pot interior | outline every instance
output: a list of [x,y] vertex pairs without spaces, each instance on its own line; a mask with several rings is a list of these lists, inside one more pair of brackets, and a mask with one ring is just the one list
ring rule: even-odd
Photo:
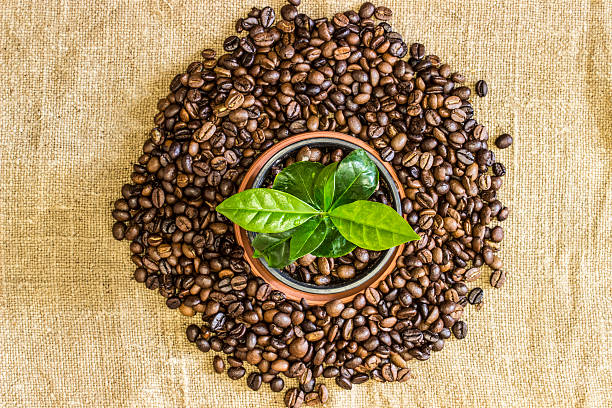
[[[263,258],[259,259],[275,278],[287,285],[301,291],[316,294],[328,294],[341,293],[359,286],[379,273],[391,260],[397,247],[382,251],[380,257],[373,261],[372,265],[359,272],[357,276],[353,279],[324,286],[303,282],[295,279],[283,270],[269,267]],[[341,140],[329,137],[316,137],[296,142],[280,150],[267,161],[255,178],[253,184],[249,188],[269,187],[273,181],[274,177],[273,170],[281,163],[298,152],[304,146],[326,150],[334,150],[339,148],[348,153],[361,147],[349,141]],[[379,171],[379,189],[384,192],[391,206],[401,215],[401,199],[396,185],[393,178],[387,169],[377,157],[367,152],[370,157],[376,164]],[[258,233],[248,232],[248,236],[251,242]]]

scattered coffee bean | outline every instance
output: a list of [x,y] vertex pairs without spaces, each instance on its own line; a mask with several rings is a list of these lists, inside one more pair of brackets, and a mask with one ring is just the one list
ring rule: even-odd
[[223,372],[225,368],[225,364],[223,360],[220,356],[215,356],[213,360],[213,365],[215,372],[220,373],[222,373]]
[[462,339],[466,337],[467,333],[467,324],[463,321],[458,321],[452,326],[452,331],[454,335],[457,339]]
[[304,401],[304,392],[296,388],[291,388],[286,392],[284,400],[285,406],[288,408],[300,408]]
[[275,377],[270,383],[270,387],[273,392],[279,392],[283,390],[284,386],[284,382],[282,378],[278,377]]
[[468,296],[468,302],[473,305],[474,305],[478,304],[482,302],[483,295],[484,293],[482,289],[480,288],[475,288],[470,291],[470,292]]
[[488,87],[487,83],[484,80],[480,80],[476,82],[475,88],[476,92],[479,97],[484,97],[487,95],[488,91]]
[[194,343],[197,339],[200,333],[200,329],[197,325],[193,324],[189,326],[188,326],[186,330],[186,334],[189,341]]
[[247,384],[249,388],[255,391],[258,391],[261,386],[262,382],[262,376],[256,372],[253,372],[248,376],[247,380]]
[[228,369],[228,377],[233,380],[236,380],[241,378],[245,375],[246,371],[243,367],[232,367]]
[[495,144],[498,148],[503,149],[507,148],[508,147],[513,143],[513,139],[511,135],[507,134],[503,134],[499,136],[498,136],[495,142]]
[[352,389],[352,385],[351,381],[347,378],[342,376],[336,376],[335,379],[335,381],[338,386],[347,390],[351,390]]
[[506,278],[506,274],[504,271],[500,270],[494,270],[492,274],[491,273],[490,282],[491,286],[498,288],[502,287],[504,285]]

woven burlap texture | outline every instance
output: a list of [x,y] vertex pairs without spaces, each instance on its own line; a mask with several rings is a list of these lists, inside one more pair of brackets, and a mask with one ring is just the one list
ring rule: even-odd
[[[120,1],[93,0],[56,2],[5,0],[0,10],[0,124],[0,405],[6,407],[281,407],[283,394],[249,391],[244,380],[233,382],[211,370],[212,353],[202,354],[185,339],[185,326],[196,321],[168,309],[159,295],[134,282],[127,244],[112,240],[110,211],[152,125],[158,98],[167,95],[169,81],[208,46],[219,50],[223,39],[233,31],[234,22],[253,6],[273,5],[278,11],[282,1],[194,1],[164,0]],[[511,210],[502,251],[509,282],[501,289],[490,288],[484,273],[485,303],[481,311],[468,311],[469,334],[464,341],[450,341],[427,362],[410,362],[416,379],[404,384],[367,383],[345,392],[330,382],[330,407],[611,407],[612,242],[612,4],[608,1],[426,1],[380,1],[395,10],[391,23],[409,43],[418,41],[466,76],[471,86],[480,78],[489,82],[489,96],[474,99],[477,120],[487,125],[492,136],[507,132],[514,136],[514,145],[495,154],[509,168],[500,197]],[[319,18],[360,5],[353,1],[306,1],[301,9]]]

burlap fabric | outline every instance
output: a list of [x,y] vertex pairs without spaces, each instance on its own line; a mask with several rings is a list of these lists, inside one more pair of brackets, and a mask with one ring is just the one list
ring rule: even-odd
[[[282,5],[279,0],[235,1],[70,1],[54,2],[5,0],[0,10],[0,101],[0,405],[8,407],[83,406],[132,407],[269,407],[282,405],[282,394],[249,391],[243,380],[234,382],[211,371],[212,353],[203,354],[185,340],[184,329],[192,320],[166,308],[160,296],[133,282],[127,245],[112,240],[110,210],[152,124],[157,99],[166,94],[171,78],[207,47],[219,48],[222,40],[251,5]],[[515,136],[515,145],[497,155],[509,168],[501,198],[513,210],[506,224],[503,258],[510,278],[502,290],[490,288],[483,277],[486,305],[481,311],[469,310],[469,335],[465,341],[451,341],[428,362],[411,364],[416,378],[405,384],[369,383],[346,392],[331,384],[330,407],[612,407],[611,357],[612,261],[612,3],[592,0],[559,2],[513,1],[412,1],[380,2],[394,8],[393,26],[410,42],[419,41],[466,76],[472,84],[481,77],[489,81],[490,95],[474,99],[478,120],[488,125],[492,135],[508,132]],[[307,1],[302,9],[320,17],[360,5],[354,1]]]

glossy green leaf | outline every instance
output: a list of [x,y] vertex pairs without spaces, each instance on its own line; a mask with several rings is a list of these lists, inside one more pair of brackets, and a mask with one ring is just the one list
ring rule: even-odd
[[344,238],[328,217],[325,220],[327,232],[324,240],[318,248],[312,252],[313,255],[321,257],[330,257],[334,258],[343,256],[354,250],[356,246]]
[[338,162],[334,162],[324,167],[318,174],[315,179],[313,187],[316,204],[326,212],[331,207],[333,200],[335,188],[335,174],[338,166]]
[[263,257],[268,265],[273,268],[282,268],[291,263],[291,259],[289,255],[290,251],[290,241],[293,231],[287,231],[279,233],[273,234],[260,233],[253,239],[252,244],[255,250],[252,257],[259,258]]
[[323,169],[323,165],[317,162],[301,161],[292,164],[281,171],[275,178],[273,188],[290,194],[309,204],[317,206],[313,191],[313,184],[318,173]]
[[294,230],[290,243],[290,259],[297,259],[307,254],[312,253],[323,241],[327,232],[327,228],[324,217],[317,217],[309,220]]
[[216,210],[232,221],[248,231],[268,233],[274,233],[286,231],[302,224],[320,211],[288,193],[272,189],[258,188],[244,191],[229,197],[217,206]]
[[375,202],[361,200],[332,209],[329,215],[332,221],[342,236],[351,242],[362,248],[372,250],[385,250],[406,242],[420,239],[419,235],[413,230],[407,221],[392,208],[383,204]]
[[379,175],[376,165],[369,157],[365,150],[361,149],[352,152],[339,163],[335,176],[335,187],[333,208],[358,200],[367,200],[374,192],[378,184]]

